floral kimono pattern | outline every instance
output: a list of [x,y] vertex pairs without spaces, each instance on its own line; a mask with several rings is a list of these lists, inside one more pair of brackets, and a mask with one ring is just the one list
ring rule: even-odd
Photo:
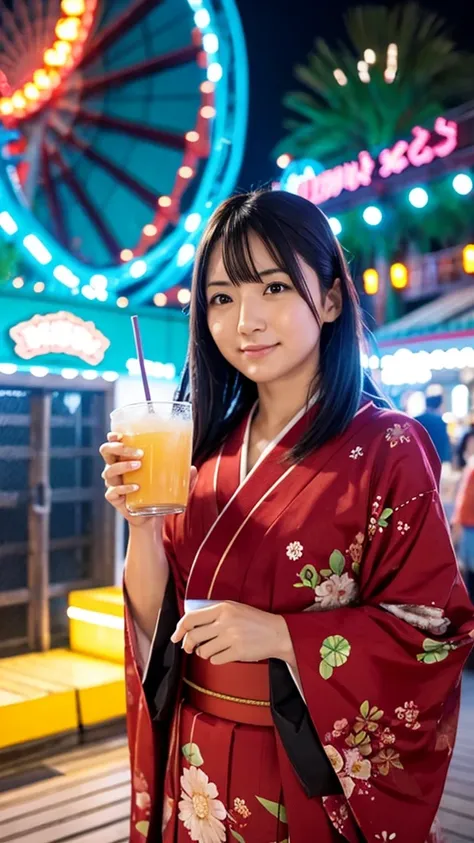
[[162,678],[152,659],[143,684],[128,607],[126,627],[129,729],[134,786],[131,843],[182,843],[186,841],[256,843],[360,842],[433,843],[440,840],[435,820],[455,737],[462,668],[472,642],[473,611],[457,568],[438,493],[439,463],[429,437],[417,423],[368,403],[362,406],[346,432],[294,467],[280,458],[299,439],[315,409],[298,415],[243,480],[242,461],[250,422],[247,418],[228,439],[220,453],[200,467],[198,479],[186,514],[168,519],[164,537],[180,614],[186,599],[234,600],[285,616],[296,656],[299,689],[313,730],[336,786],[316,795],[310,795],[298,764],[278,728],[249,726],[205,714],[187,703],[179,677],[173,686],[169,721],[157,714],[153,701],[162,695]]

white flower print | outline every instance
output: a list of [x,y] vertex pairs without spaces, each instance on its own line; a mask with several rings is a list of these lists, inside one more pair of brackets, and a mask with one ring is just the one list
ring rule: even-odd
[[141,810],[149,810],[151,805],[151,800],[150,796],[148,792],[140,792],[136,794],[136,803],[137,807]]
[[198,843],[223,843],[226,839],[225,827],[222,821],[226,818],[226,810],[222,802],[217,799],[218,793],[216,785],[209,781],[208,777],[202,770],[192,766],[184,769],[180,781],[182,790],[179,805],[179,818],[189,832],[190,838]]
[[398,521],[397,525],[397,529],[401,534],[402,536],[406,534],[410,529],[410,526],[402,521]]
[[162,827],[162,834],[163,834],[171,818],[173,813],[174,803],[174,799],[165,794],[163,806]]
[[362,446],[358,446],[352,450],[350,454],[350,458],[356,460],[361,457],[364,456],[364,452]]
[[293,561],[297,561],[302,557],[303,553],[303,548],[302,544],[298,541],[293,541],[287,546],[286,550],[286,554],[289,559]]
[[395,713],[399,720],[404,720],[406,728],[414,730],[418,730],[420,727],[420,723],[418,720],[419,714],[419,710],[413,701],[406,701],[402,708],[401,706],[395,709]]
[[335,747],[329,745],[325,745],[324,749],[329,760],[336,774],[340,772],[344,766],[344,762],[342,757]]
[[348,605],[356,599],[358,591],[355,581],[346,573],[341,576],[334,574],[315,588],[315,602],[319,605],[321,609],[330,609],[335,607]]
[[362,756],[358,749],[351,749],[344,751],[345,759],[345,773],[352,778],[367,780],[371,777],[371,762]]
[[396,839],[397,835],[396,833],[390,833],[390,835],[388,831],[383,831],[379,834],[376,834],[375,837],[378,840],[383,841],[383,843],[388,843],[388,841],[392,841]]
[[387,428],[385,437],[386,441],[390,443],[391,448],[395,447],[399,444],[409,443],[411,440],[409,433],[410,427],[408,423],[404,424],[403,426],[396,422],[392,427]]

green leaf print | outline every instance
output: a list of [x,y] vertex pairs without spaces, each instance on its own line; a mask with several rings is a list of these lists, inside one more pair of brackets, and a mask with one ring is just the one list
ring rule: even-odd
[[424,652],[416,655],[417,660],[426,664],[431,664],[442,661],[447,658],[450,652],[454,648],[452,644],[445,642],[437,641],[430,639],[425,639],[423,642],[423,648]]
[[140,821],[136,823],[135,827],[138,832],[146,837],[147,837],[149,829],[150,824],[149,821]]
[[344,555],[338,550],[334,550],[330,557],[329,563],[330,565],[331,571],[335,574],[340,576],[344,572],[345,562]]
[[333,673],[333,668],[328,664],[324,661],[320,662],[319,670],[321,677],[326,680],[331,678],[331,677]]
[[352,569],[355,574],[358,575],[360,574],[360,563],[353,562],[352,565]]
[[388,520],[391,516],[393,513],[393,509],[389,508],[385,508],[387,509],[384,509],[378,521],[378,525],[383,528],[386,528],[388,525]]
[[238,842],[239,843],[245,843],[245,839],[239,833],[232,829],[230,829],[230,831],[232,835]]
[[360,709],[360,714],[361,714],[363,718],[367,718],[370,709],[370,705],[368,699],[361,704]]
[[333,573],[331,569],[322,569],[320,572],[321,576],[325,578],[331,577]]
[[320,581],[320,577],[313,565],[306,564],[299,573],[298,575],[301,581],[301,583],[294,584],[294,587],[299,587],[306,586],[315,589]]
[[345,638],[339,635],[330,636],[324,640],[320,649],[320,653],[322,660],[320,667],[320,674],[325,680],[332,676],[333,669],[344,665],[348,660],[351,650],[351,645]]
[[188,762],[191,766],[198,767],[202,765],[204,761],[199,748],[196,743],[188,743],[182,747],[182,752],[184,756]]
[[271,814],[278,819],[287,824],[287,817],[286,810],[284,806],[278,803],[257,796],[256,798],[265,809]]

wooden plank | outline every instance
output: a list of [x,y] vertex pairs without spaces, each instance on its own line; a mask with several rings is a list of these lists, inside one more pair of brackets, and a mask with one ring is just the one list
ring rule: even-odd
[[[73,843],[128,843],[130,827],[129,820],[125,820],[110,825],[105,828],[74,837]],[[452,841],[452,843],[458,843],[458,841]]]
[[446,834],[453,833],[463,837],[465,841],[470,841],[472,843],[474,832],[474,827],[472,819],[457,815],[443,809],[439,810],[439,818],[443,829]]
[[4,843],[13,840],[17,843],[58,843],[74,836],[98,830],[103,835],[103,827],[121,820],[125,820],[129,818],[130,801],[128,797],[124,800],[90,812],[84,815],[67,819],[63,818],[59,824],[36,830],[4,839]]
[[452,795],[445,793],[442,800],[443,809],[471,819],[472,824],[472,829],[474,832],[474,805],[470,799],[466,799],[458,795]]
[[130,798],[130,785],[126,783],[83,795],[78,795],[74,787],[69,789],[69,797],[65,802],[45,808],[41,811],[34,811],[0,824],[0,841],[5,841],[37,830],[37,832],[49,830],[49,828],[58,825],[62,826],[66,815],[70,820],[81,817],[105,807],[127,802]]
[[62,779],[55,778],[41,783],[29,785],[14,793],[8,792],[0,794],[0,813],[1,815],[2,805],[14,806],[21,804],[51,791],[57,793],[62,790],[68,788],[72,782],[78,782],[97,779],[109,774],[113,774],[129,770],[129,765],[120,765],[116,761],[110,762],[105,761],[102,765],[97,764],[94,769],[95,774],[91,775],[90,769],[82,769],[78,771],[71,772]]
[[[130,772],[128,768],[124,768],[117,771],[96,777],[88,775],[86,779],[77,781],[73,777],[55,778],[56,788],[50,788],[51,792],[44,793],[45,788],[38,787],[42,794],[35,797],[28,796],[26,812],[38,814],[47,808],[68,803],[72,794],[78,798],[94,793],[98,793],[105,790],[109,790],[117,786],[130,784]],[[25,816],[25,796],[13,803],[9,799],[6,807],[0,809],[0,830],[3,824],[19,816]],[[52,779],[47,781],[52,783]]]

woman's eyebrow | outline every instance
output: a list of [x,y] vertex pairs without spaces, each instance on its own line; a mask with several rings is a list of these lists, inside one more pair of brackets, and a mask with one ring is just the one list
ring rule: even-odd
[[[263,278],[270,275],[275,274],[285,273],[285,270],[277,267],[266,269],[257,273],[259,277]],[[220,286],[232,286],[229,281],[221,280],[216,280],[208,283],[207,287]]]

